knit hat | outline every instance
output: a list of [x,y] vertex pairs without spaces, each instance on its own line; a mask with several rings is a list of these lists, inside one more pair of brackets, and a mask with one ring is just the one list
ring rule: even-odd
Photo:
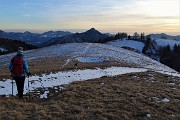
[[23,53],[23,47],[19,47],[17,53],[17,55],[22,55]]

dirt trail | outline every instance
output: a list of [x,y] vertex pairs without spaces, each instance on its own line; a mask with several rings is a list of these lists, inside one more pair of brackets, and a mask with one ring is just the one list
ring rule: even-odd
[[82,55],[86,54],[87,50],[89,49],[92,44],[93,43],[89,43],[85,48],[83,52],[81,54],[74,56],[72,56],[69,60],[68,58],[66,62],[63,66],[62,64],[62,68],[63,68],[72,61],[72,59]]

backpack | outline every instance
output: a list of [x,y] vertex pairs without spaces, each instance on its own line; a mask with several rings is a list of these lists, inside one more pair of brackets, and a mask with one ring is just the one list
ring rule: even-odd
[[16,57],[13,57],[11,61],[12,63],[12,67],[11,72],[14,77],[20,77],[23,73],[24,75],[24,63],[23,58],[19,56],[14,56]]

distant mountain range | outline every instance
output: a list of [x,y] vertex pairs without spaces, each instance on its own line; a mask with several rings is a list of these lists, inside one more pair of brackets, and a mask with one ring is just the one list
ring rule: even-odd
[[[34,45],[40,47],[52,45],[67,43],[74,43],[91,42],[96,42],[101,39],[107,38],[108,37],[113,35],[109,33],[107,33],[103,34],[98,31],[94,28],[92,28],[86,31],[87,32],[77,33],[73,34],[73,33],[66,31],[48,31],[41,34],[37,33],[32,33],[27,31],[25,32],[7,32],[0,30],[0,38],[7,38],[16,40],[20,40],[26,42],[26,43]],[[154,39],[168,39],[180,41],[180,35],[175,36],[171,36],[163,33],[159,34],[150,34],[151,38]]]
[[53,38],[59,37],[67,35],[69,35],[73,34],[73,33],[62,31],[51,31],[45,32],[41,34],[28,32],[28,31],[21,33],[23,32],[7,32],[0,30],[0,38],[6,38],[18,40],[24,41],[24,42],[38,46],[41,46],[41,44]]
[[176,40],[180,41],[180,35],[174,36],[168,35],[164,33],[160,33],[162,34],[150,34],[151,38],[154,39],[163,39]]
[[70,32],[60,31],[51,31],[45,32],[41,34],[28,32],[28,31],[21,33],[23,32],[7,32],[0,30],[0,38],[7,38],[11,39],[20,40],[33,45],[40,46],[38,47],[53,45],[57,44],[70,43],[74,43],[91,42],[95,42],[101,39],[109,37],[109,35],[100,33],[100,32],[93,28],[90,29],[85,32],[81,33],[76,33],[74,34]]
[[87,32],[80,33],[76,33],[71,35],[67,35],[65,36],[52,39],[51,39],[43,44],[43,46],[47,46],[59,44],[68,43],[77,43],[90,42],[88,43],[96,42],[101,39],[103,39],[109,37],[108,35],[100,33],[100,32],[93,28],[90,28],[92,29],[85,31]]

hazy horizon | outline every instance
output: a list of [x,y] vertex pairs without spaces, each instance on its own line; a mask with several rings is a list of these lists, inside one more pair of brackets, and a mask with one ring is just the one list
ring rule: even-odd
[[127,1],[119,0],[75,0],[77,1],[69,0],[33,0],[29,1],[25,0],[0,0],[0,12],[1,18],[0,23],[0,27],[3,31],[14,32],[23,32],[28,31],[37,33],[40,33],[52,30],[55,31],[60,30],[64,31],[77,32],[83,32],[91,28],[94,28],[103,33],[110,33],[114,34],[118,32],[127,32],[128,34],[132,34],[135,32],[139,33],[144,32],[147,34],[154,33],[165,33],[171,35],[180,35],[180,0],[125,0]]
[[[78,29],[71,29],[69,30],[65,29],[59,30],[61,29],[57,30],[59,29],[51,30],[31,30],[21,29],[17,30],[11,29],[4,30],[0,29],[3,31],[8,32],[19,32],[23,33],[27,31],[32,33],[36,33],[41,34],[45,32],[52,31],[61,31],[75,33],[81,33],[86,31],[90,29],[92,28],[90,28],[88,29],[80,29],[82,30]],[[153,34],[162,34],[163,33],[169,35],[176,36],[180,36],[180,34],[170,34],[163,32],[159,33],[151,32],[153,33],[148,33],[144,32],[146,34],[144,35]],[[119,32],[114,32],[102,31],[95,28],[97,30],[102,33],[106,33],[115,34]],[[131,33],[131,34],[127,32],[125,32],[129,35],[133,35],[135,33]],[[143,33],[143,32],[138,32],[138,34]]]

